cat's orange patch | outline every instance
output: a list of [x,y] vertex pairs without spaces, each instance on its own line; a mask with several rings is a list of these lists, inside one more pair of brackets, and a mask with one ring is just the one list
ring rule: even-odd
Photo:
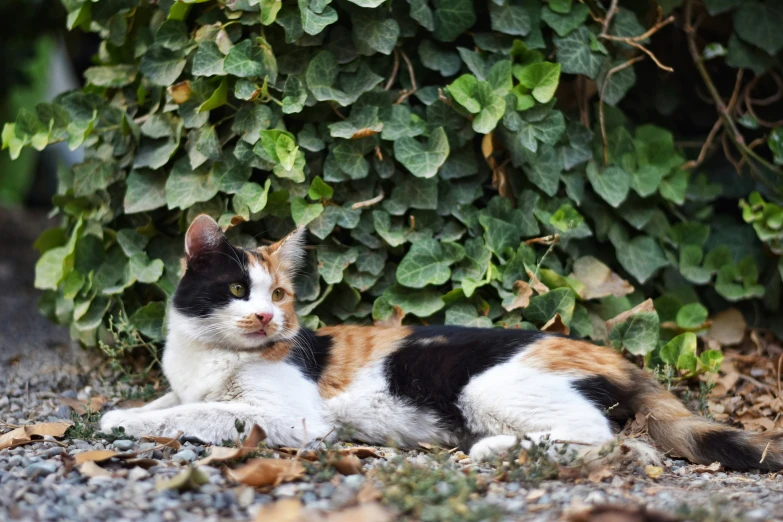
[[548,371],[564,373],[576,373],[588,376],[595,375],[603,375],[618,386],[627,386],[631,384],[631,377],[633,373],[630,369],[635,367],[614,349],[595,345],[588,342],[558,337],[548,337],[534,343],[526,348],[520,360],[526,365]]
[[344,325],[327,327],[318,330],[316,335],[326,335],[331,336],[333,341],[327,366],[318,382],[319,390],[322,397],[327,398],[334,397],[351,384],[360,368],[368,365],[396,351],[399,347],[402,340],[412,333],[408,327],[369,327]]

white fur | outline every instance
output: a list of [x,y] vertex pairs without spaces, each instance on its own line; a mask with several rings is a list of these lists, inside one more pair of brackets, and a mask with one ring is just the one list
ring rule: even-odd
[[[524,365],[524,353],[492,368],[471,380],[462,391],[459,403],[471,432],[488,437],[499,435],[519,436],[525,434],[536,442],[546,435],[554,442],[565,442],[581,444],[601,444],[613,438],[609,423],[600,410],[572,387],[573,376],[544,371]],[[504,446],[496,439],[481,443],[475,453],[485,459],[488,449]],[[506,444],[511,439],[502,439]]]
[[486,460],[495,455],[501,454],[507,451],[520,441],[517,436],[511,435],[496,435],[494,436],[486,437],[473,444],[468,454],[473,462],[480,462]]

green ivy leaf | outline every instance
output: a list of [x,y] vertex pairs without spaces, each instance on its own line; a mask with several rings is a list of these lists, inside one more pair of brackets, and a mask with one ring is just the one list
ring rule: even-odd
[[763,3],[756,0],[751,0],[744,3],[734,14],[734,27],[738,35],[744,40],[764,50],[770,55],[774,55],[783,48],[783,34],[780,30],[783,25],[783,7],[775,2],[767,2]]
[[553,98],[559,82],[561,69],[561,65],[548,62],[541,62],[528,65],[519,70],[515,75],[522,85],[532,90],[532,96],[540,103],[547,103]]
[[353,31],[356,43],[360,48],[366,46],[373,50],[389,56],[397,44],[400,33],[400,28],[398,22],[391,18],[384,18],[376,14],[362,13],[358,13],[352,16],[353,27]]
[[493,30],[512,35],[526,36],[531,31],[531,21],[528,14],[522,6],[518,5],[514,5],[510,2],[504,2],[505,5],[499,5],[494,2],[489,2],[489,7],[491,26]]
[[147,337],[155,341],[163,340],[164,336],[164,328],[166,312],[166,304],[160,301],[153,301],[143,306],[134,312],[129,318],[130,323],[141,333]]
[[675,337],[661,348],[660,353],[661,360],[673,368],[680,370],[686,370],[691,373],[696,371],[696,360],[695,355],[697,347],[697,339],[695,334],[691,332],[687,332]]
[[312,204],[308,204],[304,198],[297,197],[292,199],[291,204],[291,215],[297,226],[303,226],[308,224],[321,215],[324,210],[324,206],[320,203]]
[[445,161],[449,154],[449,144],[445,131],[441,126],[432,131],[427,144],[423,144],[411,137],[402,137],[394,142],[394,157],[413,174],[418,177],[427,178],[434,176]]
[[541,12],[541,20],[556,32],[559,37],[564,37],[584,24],[589,14],[589,9],[585,4],[579,3],[574,6],[569,12],[562,13],[554,11],[552,3],[548,6],[544,6]]
[[343,279],[343,273],[346,268],[357,260],[358,256],[358,250],[354,248],[346,248],[337,246],[325,245],[318,248],[318,260],[319,272],[321,276],[328,285],[340,283]]
[[267,179],[263,187],[257,183],[251,182],[243,184],[241,188],[234,196],[232,202],[233,209],[235,213],[241,216],[246,220],[250,219],[252,215],[261,212],[267,205],[271,183],[271,179]]
[[528,305],[524,310],[524,314],[525,318],[535,323],[542,325],[551,319],[557,314],[559,314],[564,324],[568,326],[572,320],[575,304],[575,293],[569,288],[558,288],[546,293],[532,297]]
[[213,178],[211,169],[204,167],[192,170],[186,157],[176,161],[166,182],[165,192],[167,205],[169,209],[179,208],[185,210],[197,202],[208,201],[218,193],[218,188]]
[[406,315],[408,314],[420,317],[428,317],[445,307],[445,303],[439,293],[431,289],[421,289],[417,290],[406,288],[400,285],[391,285],[383,294],[383,298],[391,305],[399,306]]
[[132,170],[128,176],[126,183],[127,187],[124,202],[124,211],[128,214],[150,211],[166,205],[166,197],[165,192],[166,178],[165,173],[143,170]]
[[615,208],[619,207],[627,197],[630,187],[631,180],[629,176],[622,168],[615,166],[607,166],[601,173],[594,162],[589,162],[586,169],[587,177],[596,193],[605,201]]
[[141,252],[130,257],[130,268],[134,278],[140,282],[149,284],[157,282],[163,274],[164,264],[161,259],[150,260],[146,253]]
[[460,302],[447,309],[445,315],[445,324],[450,325],[455,325],[471,327],[488,328],[492,327],[492,320],[485,316],[479,316],[476,307],[466,302]]
[[562,72],[569,74],[581,74],[587,76],[592,79],[596,78],[605,58],[599,54],[592,51],[590,47],[590,33],[586,26],[581,26],[580,28],[563,37],[554,37],[553,41],[557,49],[556,56],[562,68]]
[[84,73],[85,78],[89,84],[101,87],[110,87],[114,88],[123,87],[134,82],[137,75],[137,70],[135,66],[129,65],[115,65],[113,66],[97,66],[88,68]]
[[705,322],[709,314],[707,309],[699,303],[692,303],[683,306],[677,313],[676,318],[677,326],[683,329],[696,329],[702,326]]
[[623,349],[634,355],[644,355],[651,352],[656,348],[659,338],[659,319],[656,311],[639,311],[613,327],[609,335],[609,341],[613,347],[619,350]]
[[140,72],[146,77],[155,85],[162,86],[168,86],[173,84],[181,74],[185,67],[186,61],[181,51],[173,51],[162,46],[158,45],[152,45],[142,57],[139,67]]
[[475,23],[476,19],[472,0],[433,0],[434,10],[433,8],[434,28],[433,34],[436,39],[445,42],[449,42],[454,40]]
[[351,112],[351,116],[346,120],[329,125],[330,136],[347,139],[355,139],[379,133],[383,128],[383,124],[378,117],[378,107],[372,106],[366,106],[362,107],[358,107]]
[[437,285],[445,283],[451,276],[450,266],[461,259],[464,255],[464,249],[458,243],[441,243],[433,239],[428,239],[413,243],[410,249],[400,263],[396,271],[397,281],[404,286],[412,288],[422,288],[431,284]]
[[192,66],[192,74],[195,76],[204,76],[225,75],[224,68],[225,57],[216,44],[212,41],[206,41],[199,44],[193,59]]

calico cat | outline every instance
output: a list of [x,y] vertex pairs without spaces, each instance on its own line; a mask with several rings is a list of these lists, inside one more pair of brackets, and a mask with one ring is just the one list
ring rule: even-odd
[[173,436],[179,432],[214,444],[237,437],[236,421],[263,426],[270,444],[297,448],[326,436],[334,438],[334,426],[350,427],[356,439],[372,444],[394,443],[409,447],[423,441],[468,448],[471,458],[479,460],[512,447],[523,434],[526,441],[542,439],[597,446],[613,439],[612,426],[640,413],[647,416],[649,434],[659,449],[705,465],[717,461],[730,468],[776,470],[783,468],[783,433],[749,433],[695,416],[652,377],[612,349],[569,338],[527,330],[405,326],[393,327],[333,326],[311,331],[299,326],[296,314],[293,276],[304,255],[305,232],[301,227],[277,243],[251,250],[231,246],[215,220],[203,214],[191,223],[185,238],[185,270],[170,305],[163,369],[173,391],[143,407],[109,412],[102,417],[101,430],[123,426],[127,434]]

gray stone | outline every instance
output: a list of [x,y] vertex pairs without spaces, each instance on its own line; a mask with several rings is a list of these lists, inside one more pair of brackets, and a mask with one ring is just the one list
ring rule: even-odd
[[133,449],[135,445],[134,441],[129,440],[125,439],[114,440],[113,444],[115,448],[120,451],[127,451]]
[[41,475],[45,476],[56,472],[58,466],[52,462],[46,461],[44,462],[36,462],[29,465],[26,469],[27,474],[30,478],[34,478]]
[[58,418],[63,419],[70,419],[71,417],[71,409],[67,406],[62,406],[58,407],[55,414]]
[[191,462],[196,460],[197,456],[196,452],[190,449],[186,449],[180,451],[172,456],[172,460],[182,462]]
[[42,457],[46,458],[50,458],[62,454],[63,450],[61,447],[54,447],[46,450],[42,453]]

